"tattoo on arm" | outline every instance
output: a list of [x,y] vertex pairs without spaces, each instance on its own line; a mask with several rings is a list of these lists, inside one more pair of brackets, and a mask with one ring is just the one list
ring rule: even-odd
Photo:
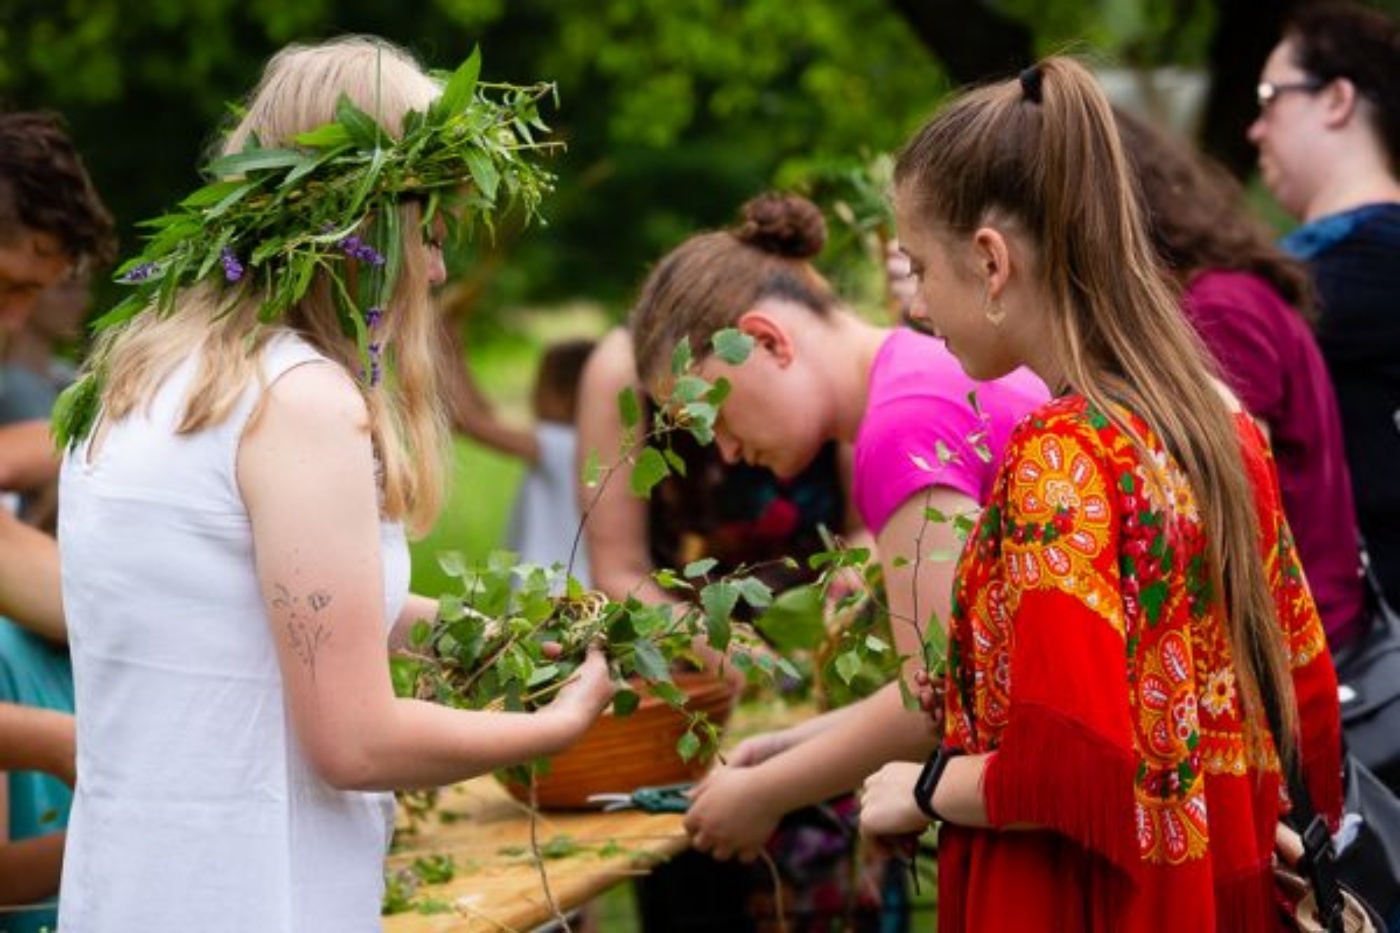
[[331,630],[326,620],[321,618],[321,613],[332,603],[332,596],[326,590],[314,590],[304,598],[295,595],[282,584],[275,584],[271,605],[283,614],[291,647],[298,658],[309,671],[314,682],[316,678],[316,659],[319,648],[330,640]]

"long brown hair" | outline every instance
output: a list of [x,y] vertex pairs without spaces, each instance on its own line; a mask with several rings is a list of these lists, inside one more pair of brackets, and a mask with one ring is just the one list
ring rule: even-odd
[[1249,272],[1267,281],[1311,326],[1316,324],[1315,292],[1307,266],[1278,247],[1270,230],[1247,206],[1241,186],[1218,162],[1122,108],[1114,111],[1123,145],[1140,186],[1151,241],[1171,273],[1182,280],[1210,268]]
[[823,316],[839,305],[839,298],[810,261],[825,245],[826,229],[819,207],[799,195],[767,193],[745,203],[740,224],[732,230],[712,231],[694,235],[666,255],[649,274],[629,318],[638,370],[645,386],[665,371],[675,345],[687,339],[697,359],[706,353],[711,335],[733,324],[758,301],[775,296],[791,300]]
[[1216,388],[1215,371],[1159,270],[1110,106],[1088,70],[1070,58],[1053,57],[1023,73],[1020,79],[983,87],[963,95],[933,117],[899,153],[894,178],[897,195],[910,199],[926,228],[947,239],[965,239],[986,223],[1010,223],[1024,233],[1037,257],[1031,265],[1048,302],[1052,347],[1068,389],[1079,393],[1145,450],[1144,438],[1119,412],[1119,403],[1140,415],[1180,464],[1198,500],[1207,534],[1212,591],[1223,595],[1227,635],[1241,691],[1247,735],[1257,744],[1268,733],[1262,698],[1273,697],[1285,717],[1280,752],[1291,756],[1298,721],[1287,657],[1260,549],[1259,524],[1232,414]]

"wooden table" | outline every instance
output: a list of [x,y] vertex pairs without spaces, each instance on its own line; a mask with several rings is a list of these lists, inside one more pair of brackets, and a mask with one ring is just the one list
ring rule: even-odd
[[[450,913],[427,914],[412,911],[384,917],[385,933],[493,933],[532,930],[554,917],[544,891],[539,866],[531,851],[529,810],[509,795],[493,777],[486,776],[443,790],[435,811],[388,860],[390,872],[403,869],[424,855],[451,856],[456,874],[449,883],[421,886],[417,900],[451,906]],[[536,827],[538,847],[547,855],[543,863],[555,901],[565,911],[576,908],[610,887],[636,876],[685,849],[688,843],[679,814],[652,814],[629,810],[611,812],[549,811],[538,814]]]
[[[398,849],[388,859],[390,871],[400,871],[424,856],[451,856],[456,874],[450,882],[422,886],[415,900],[451,908],[445,913],[425,914],[415,910],[384,917],[384,933],[524,933],[550,921],[554,916],[544,892],[538,864],[531,853],[529,809],[511,797],[493,777],[485,776],[443,790],[435,809],[410,836],[400,833]],[[563,912],[578,907],[609,888],[642,874],[689,846],[680,815],[623,811],[547,811],[539,813],[536,828],[539,850],[560,855],[543,861],[554,899]],[[807,707],[770,703],[747,703],[736,710],[724,742],[727,747],[745,735],[790,724],[811,712]]]

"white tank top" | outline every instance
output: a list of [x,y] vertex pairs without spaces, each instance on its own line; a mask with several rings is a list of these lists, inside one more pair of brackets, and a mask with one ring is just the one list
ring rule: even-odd
[[[79,779],[68,829],[59,921],[63,933],[350,933],[379,929],[384,857],[391,835],[392,795],[337,791],[316,776],[299,746],[288,715],[271,630],[258,587],[248,515],[237,485],[235,467],[240,439],[262,390],[254,379],[227,420],[190,436],[173,433],[196,363],[190,359],[166,380],[149,408],[111,425],[93,462],[80,447],[63,461],[59,533],[64,601],[70,632],[76,691]],[[388,523],[382,529],[386,630],[407,595],[409,563],[403,529]],[[324,359],[303,341],[287,333],[269,342],[261,361],[268,385],[295,366]]]

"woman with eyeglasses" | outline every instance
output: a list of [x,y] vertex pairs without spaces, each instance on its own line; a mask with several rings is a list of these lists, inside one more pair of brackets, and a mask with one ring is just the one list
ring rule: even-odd
[[1260,113],[1247,132],[1258,148],[1262,179],[1282,206],[1303,224],[1283,241],[1283,247],[1312,265],[1321,304],[1317,334],[1338,398],[1360,530],[1386,598],[1400,605],[1400,487],[1393,481],[1394,465],[1400,461],[1400,317],[1394,312],[1400,301],[1400,143],[1400,24],[1380,11],[1348,2],[1303,6],[1288,25],[1264,66],[1259,87]]

